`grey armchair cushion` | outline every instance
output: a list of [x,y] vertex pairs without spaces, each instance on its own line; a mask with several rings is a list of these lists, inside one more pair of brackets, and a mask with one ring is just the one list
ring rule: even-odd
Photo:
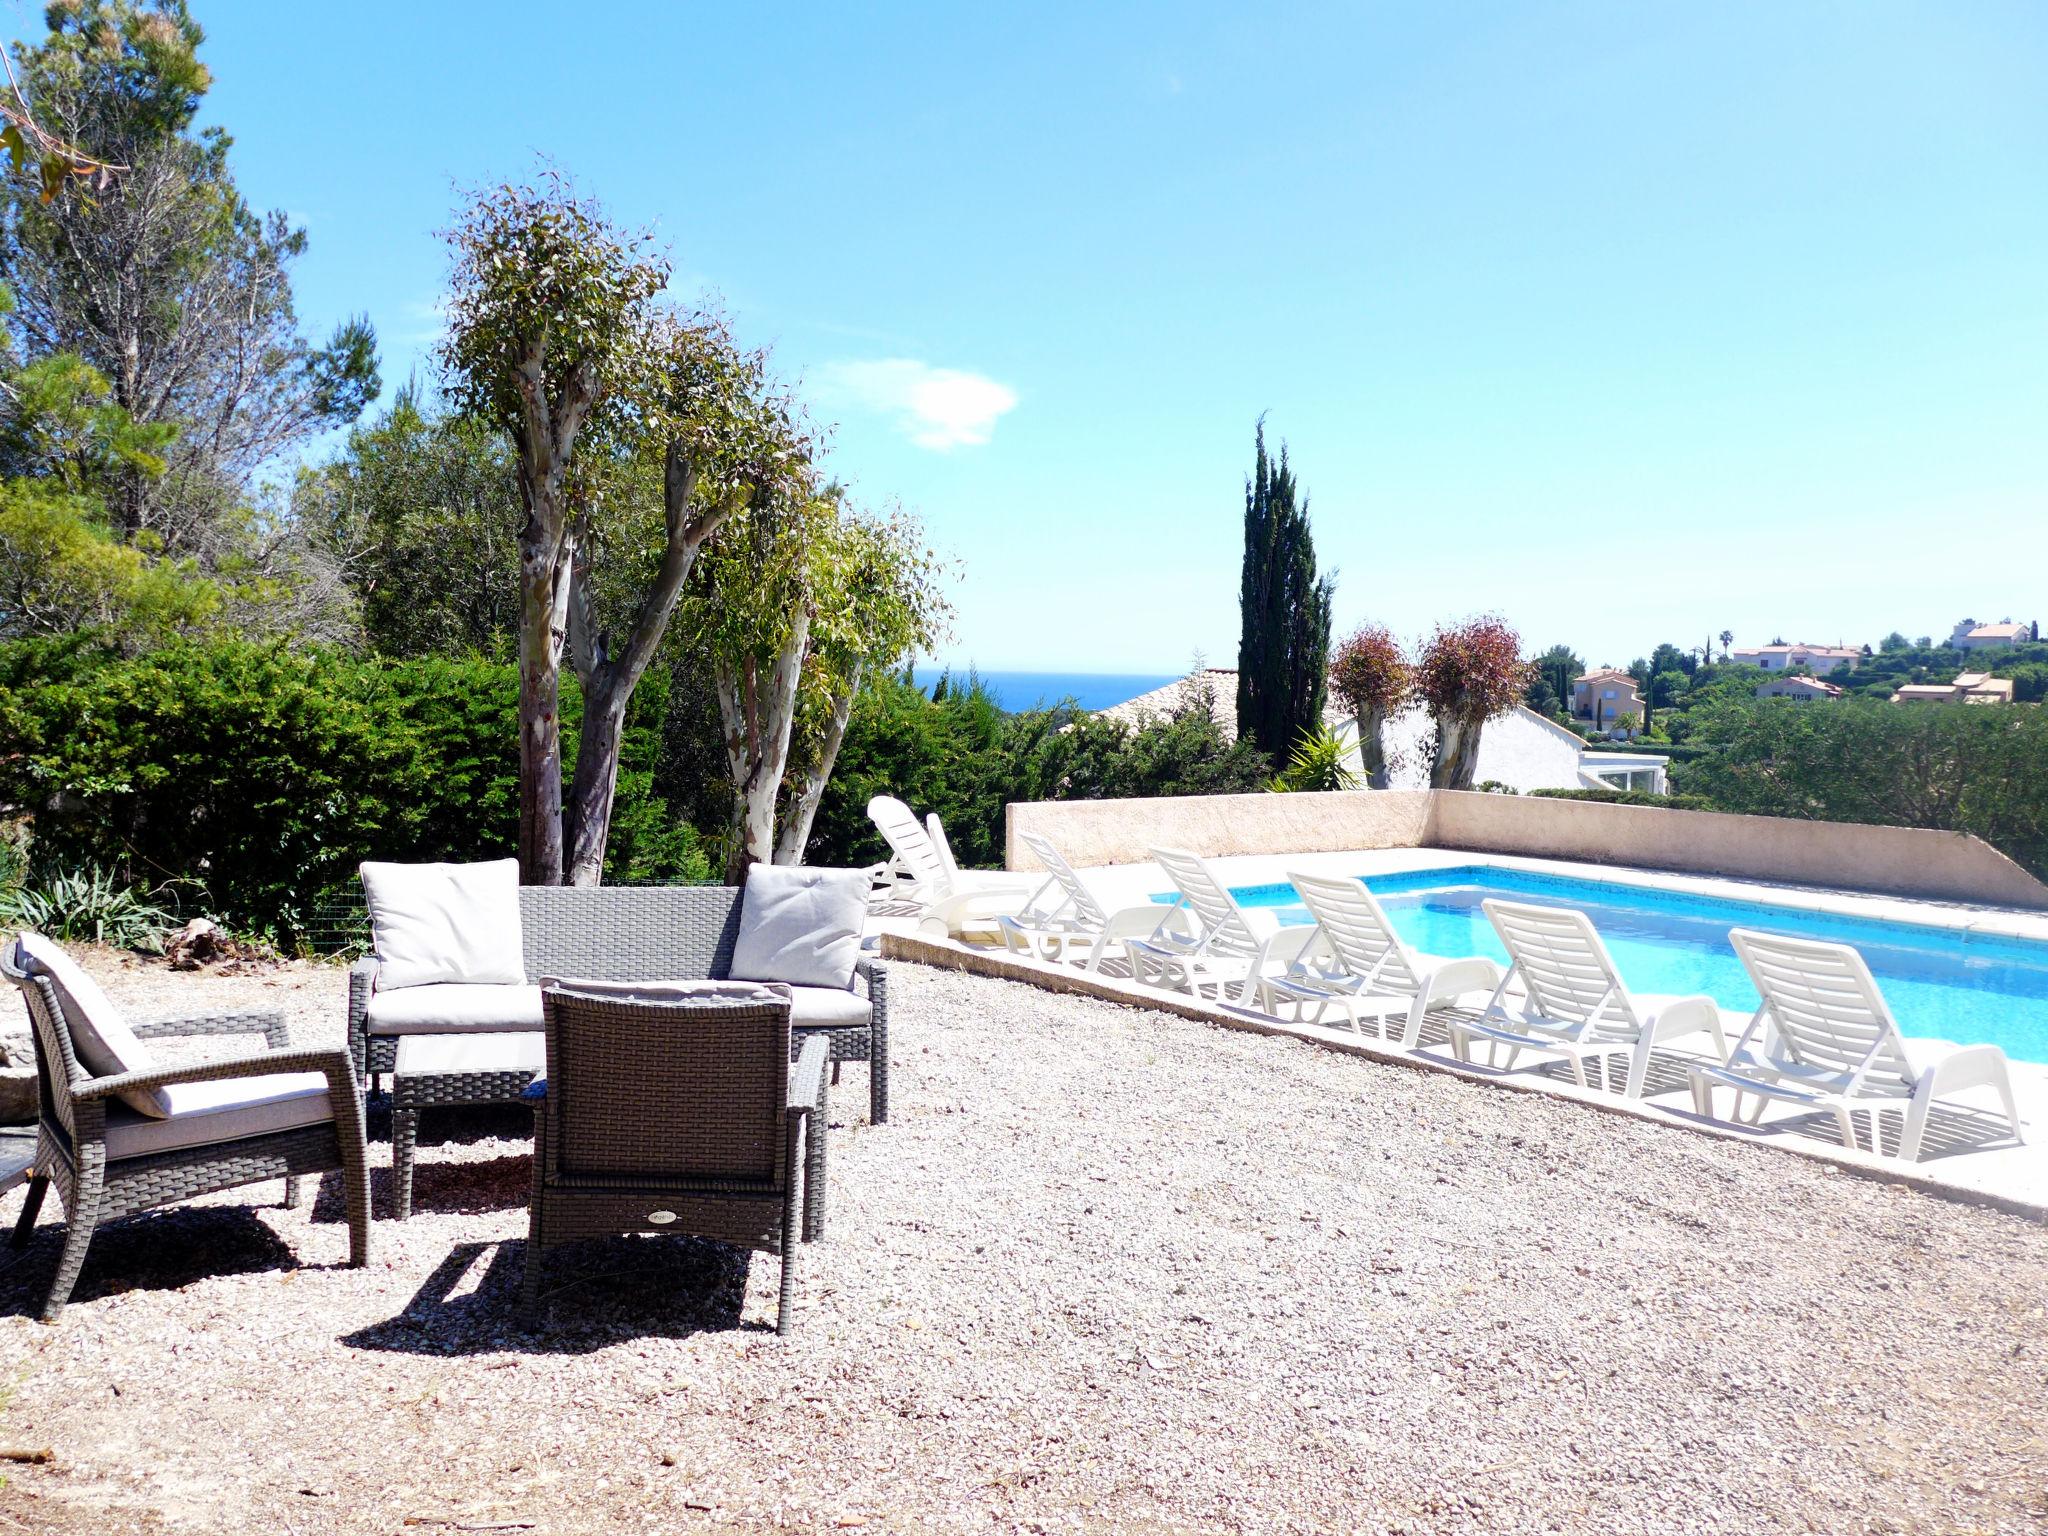
[[372,927],[373,945],[380,964],[376,987],[383,992],[439,983],[518,984],[525,982],[517,860],[505,859],[491,862],[406,864],[365,861],[360,867]]
[[749,869],[729,975],[734,979],[785,983],[802,986],[850,989],[857,960],[871,882],[867,871],[756,864]]
[[[21,932],[15,952],[27,973],[44,977],[49,983],[64,1014],[75,1056],[85,1071],[95,1078],[148,1070],[157,1064],[150,1052],[132,1032],[119,1011],[103,991],[58,944],[38,933]],[[132,1089],[121,1094],[122,1101],[143,1117],[161,1118],[173,1112],[167,1089]],[[57,1078],[61,1079],[62,1065],[52,1064]]]
[[798,1028],[851,1027],[872,1023],[872,1008],[868,999],[850,990],[833,987],[791,986],[789,990],[792,1002],[792,1025]]
[[540,987],[524,985],[439,983],[373,993],[364,1011],[369,1035],[400,1036],[417,1034],[537,1031],[544,1027]]
[[106,1148],[109,1161],[220,1143],[316,1124],[331,1118],[332,1110],[328,1079],[320,1072],[291,1072],[211,1082],[178,1083],[160,1091],[170,1100],[167,1118],[153,1118],[132,1113],[124,1107],[109,1108],[106,1129]]

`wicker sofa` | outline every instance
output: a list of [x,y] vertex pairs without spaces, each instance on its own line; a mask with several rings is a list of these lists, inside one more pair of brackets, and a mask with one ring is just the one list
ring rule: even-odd
[[[358,960],[350,972],[348,1042],[362,1078],[394,1070],[399,1038],[407,1034],[542,1031],[542,977],[635,981],[727,978],[739,925],[743,889],[738,887],[523,887],[519,890],[526,986],[429,985],[379,992],[376,955]],[[867,1062],[870,1070],[870,1115],[876,1124],[887,1120],[889,1066],[886,967],[878,958],[862,957],[851,989],[793,988],[792,1029],[799,1038],[823,1035],[835,1073],[843,1061]]]

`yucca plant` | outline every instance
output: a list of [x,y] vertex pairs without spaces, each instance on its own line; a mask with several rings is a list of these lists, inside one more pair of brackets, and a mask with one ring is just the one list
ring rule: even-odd
[[1358,776],[1345,762],[1349,750],[1343,740],[1325,726],[1318,730],[1304,732],[1297,741],[1287,766],[1274,781],[1272,787],[1276,792],[1327,792],[1356,789],[1359,783]]
[[171,911],[148,900],[145,894],[123,884],[104,868],[89,866],[0,892],[0,926],[32,929],[61,942],[90,942],[137,950],[160,951],[165,933],[177,922]]

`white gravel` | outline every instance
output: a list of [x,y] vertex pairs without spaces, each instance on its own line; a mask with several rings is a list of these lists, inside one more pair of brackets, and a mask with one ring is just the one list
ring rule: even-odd
[[[415,1220],[376,1223],[372,1267],[350,1272],[334,1189],[308,1214],[220,1199],[106,1232],[62,1325],[28,1319],[55,1254],[49,1228],[0,1278],[0,1340],[13,1390],[0,1412],[0,1445],[55,1449],[54,1463],[5,1468],[0,1530],[311,1532],[508,1529],[565,1532],[842,1527],[883,1531],[2034,1532],[2048,1520],[2048,1233],[2019,1219],[1932,1200],[1759,1149],[1105,1003],[899,964],[894,1119],[871,1129],[858,1067],[836,1095],[829,1240],[806,1251],[797,1334],[771,1336],[776,1263],[682,1240],[621,1241],[555,1255],[548,1328],[513,1328],[528,1169],[517,1110],[427,1119]],[[139,1012],[269,1000],[294,1010],[301,1040],[338,1037],[344,979],[331,967],[238,978],[184,977],[106,960]]]

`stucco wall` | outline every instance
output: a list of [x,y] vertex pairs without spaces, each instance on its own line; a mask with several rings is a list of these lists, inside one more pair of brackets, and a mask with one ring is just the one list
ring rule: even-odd
[[1320,794],[1254,794],[1146,799],[1013,803],[1007,807],[1007,867],[1023,871],[1040,867],[1019,841],[1019,831],[1042,832],[1077,867],[1144,862],[1154,846],[1182,847],[1206,856],[1282,852],[1304,852],[1416,846],[1423,841],[1429,816],[1430,792],[1389,790]]
[[1437,792],[1426,841],[1436,847],[1563,858],[2004,906],[2048,910],[2048,888],[1982,840],[1960,833],[1468,793]]
[[1985,842],[1965,834],[1477,793],[1390,790],[1321,795],[1258,794],[1140,800],[1012,803],[1007,810],[1009,868],[1037,868],[1016,835],[1023,829],[1043,833],[1078,867],[1143,862],[1153,846],[1182,847],[1206,856],[1426,846],[1632,866],[2048,911],[2048,888]]

